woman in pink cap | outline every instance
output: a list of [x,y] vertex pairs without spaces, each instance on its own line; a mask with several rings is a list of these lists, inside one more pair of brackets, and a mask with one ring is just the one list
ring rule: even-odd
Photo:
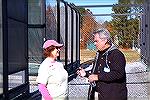
[[37,79],[39,90],[42,95],[42,100],[67,100],[67,96],[68,78],[68,74],[66,70],[64,69],[63,64],[57,61],[56,60],[59,55],[60,48],[64,45],[62,44],[60,44],[54,40],[47,40],[43,45],[44,52],[43,50],[44,55],[46,58],[41,64],[39,68],[38,73]]

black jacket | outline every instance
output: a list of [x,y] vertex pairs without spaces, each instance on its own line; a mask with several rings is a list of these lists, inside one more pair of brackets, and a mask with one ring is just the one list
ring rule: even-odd
[[96,65],[96,66],[94,73],[98,75],[98,81],[96,81],[96,88],[95,86],[97,93],[98,91],[99,96],[99,100],[127,100],[127,94],[126,79],[126,75],[125,71],[126,61],[124,56],[122,52],[117,49],[113,44],[111,47],[106,50],[102,51],[98,51],[99,53],[98,59]]

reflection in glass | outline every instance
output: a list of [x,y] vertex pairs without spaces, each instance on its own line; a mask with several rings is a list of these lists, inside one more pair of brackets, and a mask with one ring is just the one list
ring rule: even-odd
[[44,13],[45,9],[44,11],[45,7],[44,0],[28,0],[28,23],[31,24],[44,24],[45,22],[45,11]]
[[65,63],[65,33],[66,35],[65,28],[65,8],[64,3],[60,3],[60,42],[64,44],[64,46],[61,50],[60,55],[60,59],[64,65]]
[[36,28],[37,29],[33,28],[28,28],[28,48],[29,52],[28,53],[29,59],[29,63],[37,63],[38,64],[42,62],[42,53],[43,55],[42,51],[43,39],[42,37],[44,37],[44,33],[43,35],[44,29],[40,29]]
[[46,39],[53,39],[57,40],[57,28],[56,30],[57,26],[57,5],[56,7],[57,2],[54,0],[49,0],[49,3],[47,0],[46,5]]
[[8,82],[9,86],[9,90],[18,86],[20,86],[20,85],[25,83],[25,71],[22,71],[18,72],[14,74],[9,75],[8,78],[9,84]]

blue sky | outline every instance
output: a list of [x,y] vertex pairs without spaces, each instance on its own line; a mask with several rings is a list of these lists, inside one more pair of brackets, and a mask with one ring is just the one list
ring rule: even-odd
[[[73,3],[78,6],[81,5],[112,5],[117,3],[119,1],[117,0],[64,0],[67,1],[69,3]],[[112,12],[111,7],[97,7],[93,8],[94,7],[90,8],[86,8],[93,12],[93,14],[111,14]],[[103,22],[107,20],[108,21],[112,20],[111,19],[111,16],[96,16],[96,19],[99,21]]]

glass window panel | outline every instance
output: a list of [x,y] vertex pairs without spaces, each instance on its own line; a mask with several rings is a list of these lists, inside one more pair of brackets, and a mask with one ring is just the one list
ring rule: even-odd
[[28,64],[29,68],[29,77],[30,89],[30,93],[34,92],[34,91],[38,90],[38,85],[36,81],[38,71],[40,64],[34,63],[30,63]]
[[27,5],[24,4],[26,4],[26,0],[9,0],[7,3],[7,9],[8,13],[7,13],[10,19],[11,18],[19,20],[17,21],[27,22],[27,17],[26,19],[27,13],[26,14],[27,10]]
[[45,6],[44,1],[46,0],[28,0],[28,23],[31,24],[44,24],[45,22]]
[[19,22],[15,20],[8,18],[8,73],[10,74],[26,68],[27,68],[26,55],[27,41],[26,39],[28,38],[24,38],[27,36],[27,25],[21,22]]
[[71,43],[72,39],[71,41],[71,33],[72,35],[71,30],[71,25],[72,27],[71,23],[72,25],[71,20],[71,9],[72,8],[68,7],[68,64],[71,63],[71,45],[72,47]]
[[2,36],[3,38],[2,29],[2,0],[0,0],[0,94],[4,93],[3,92],[3,47],[2,49],[3,45],[2,46],[3,42],[2,39],[3,41]]
[[8,85],[9,87],[8,88],[9,90],[18,86],[20,86],[20,85],[25,83],[25,71],[22,71],[15,73],[8,76]]
[[54,0],[48,0],[50,1],[47,0],[46,5],[46,38],[49,39],[53,39],[57,40],[57,2]]
[[29,63],[37,63],[37,64],[41,63],[43,59],[41,58],[43,57],[42,54],[43,56],[42,50],[43,50],[42,46],[44,41],[43,38],[44,40],[44,29],[40,28],[42,29],[38,28],[28,28],[28,49]]
[[65,63],[65,32],[66,34],[65,29],[65,8],[64,3],[60,3],[60,42],[64,44],[64,46],[60,52],[60,60],[61,60],[64,65]]
[[29,69],[29,75],[30,89],[30,93],[34,92],[34,91],[38,90],[37,84],[35,84],[36,78],[38,72],[39,66],[43,59],[42,56],[43,55],[42,50],[43,41],[45,30],[44,28],[28,28],[28,52],[29,58],[28,62],[30,63],[28,63]]
[[76,60],[76,51],[78,48],[76,46],[76,39],[77,41],[76,34],[77,34],[76,31],[76,23],[77,25],[76,20],[76,14],[74,10],[73,13],[73,19],[74,17],[73,22],[73,26],[74,24],[73,31],[73,62],[77,61]]
[[40,65],[43,60],[43,51],[42,53],[43,49],[42,46],[44,41],[45,29],[46,28],[28,28],[28,57],[29,55],[28,64],[29,75],[30,89],[30,93],[34,92],[34,91],[38,90],[38,87],[36,83],[36,79],[38,71]]

